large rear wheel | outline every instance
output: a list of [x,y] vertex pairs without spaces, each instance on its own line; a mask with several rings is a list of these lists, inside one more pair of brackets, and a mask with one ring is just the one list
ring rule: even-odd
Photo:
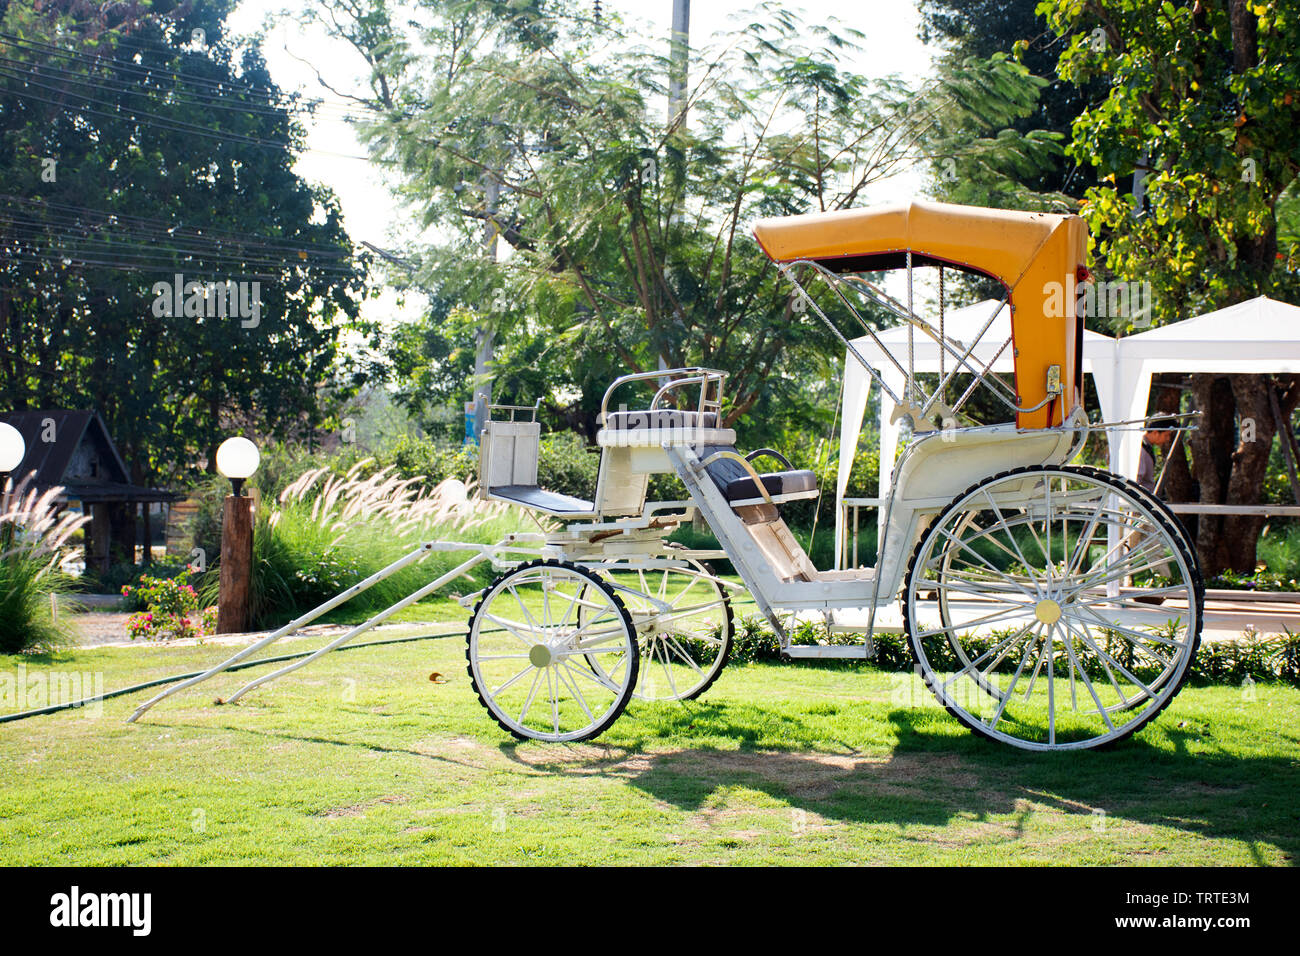
[[1062,466],[1019,469],[978,482],[957,498],[924,531],[909,564],[904,601],[905,625],[918,671],[943,706],[977,734],[1027,749],[1048,750],[1090,748],[1124,739],[1156,716],[1177,693],[1199,643],[1204,598],[1199,573],[1184,534],[1146,493],[1119,478],[1099,471]]

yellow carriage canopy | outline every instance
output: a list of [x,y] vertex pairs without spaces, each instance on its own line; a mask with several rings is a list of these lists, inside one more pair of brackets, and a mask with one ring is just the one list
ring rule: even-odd
[[[945,265],[989,276],[1002,282],[1009,294],[1017,403],[1021,408],[1043,407],[1016,415],[1019,427],[1038,428],[1062,424],[1082,399],[1082,321],[1075,310],[1078,286],[1086,281],[1087,230],[1079,216],[1012,211],[939,203],[914,203],[758,220],[753,234],[767,255],[780,264],[811,260],[834,272],[871,272],[905,267],[909,251],[914,265]],[[1060,377],[1060,396],[1050,399],[1049,374],[1054,368]]]

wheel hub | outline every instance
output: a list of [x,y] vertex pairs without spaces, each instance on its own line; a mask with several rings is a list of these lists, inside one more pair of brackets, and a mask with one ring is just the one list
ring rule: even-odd
[[548,645],[539,643],[532,646],[529,652],[529,660],[534,667],[541,668],[549,666],[552,662],[554,656],[552,650]]
[[1059,603],[1055,600],[1049,598],[1038,601],[1034,608],[1034,612],[1037,619],[1041,622],[1048,625],[1054,624],[1060,619],[1062,611]]

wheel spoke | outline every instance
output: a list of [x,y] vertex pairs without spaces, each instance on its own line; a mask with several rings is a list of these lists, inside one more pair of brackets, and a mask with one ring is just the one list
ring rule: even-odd
[[964,542],[956,538],[949,532],[942,527],[937,530],[947,538],[973,555],[993,573],[1009,583],[1026,595],[1032,597],[1031,592],[1024,588],[1010,576],[1006,574],[987,561],[984,557]]
[[534,668],[534,667],[530,664],[522,670],[492,691],[491,695],[494,699]]
[[1032,638],[1027,644],[1024,652],[1006,690],[1003,695],[989,726],[995,729],[1006,707],[1013,695],[1015,685],[1018,681],[1033,650],[1034,642]]
[[519,716],[518,720],[521,725],[525,722],[527,714],[535,698],[538,687],[542,674],[542,669],[538,668],[528,695]]
[[[1063,642],[1066,647],[1072,666],[1078,673],[1079,677],[1092,697],[1102,718],[1106,724],[1108,731],[1114,732],[1115,727],[1096,690],[1078,658],[1073,646],[1072,631],[1067,624]],[[1078,710],[1077,699],[1073,703],[1074,710]],[[1072,695],[1073,693],[1073,678],[1072,680]]]

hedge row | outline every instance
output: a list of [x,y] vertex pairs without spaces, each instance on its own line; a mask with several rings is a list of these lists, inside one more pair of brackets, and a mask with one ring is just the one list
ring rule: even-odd
[[[1260,635],[1247,631],[1241,638],[1201,643],[1187,679],[1194,684],[1224,684],[1241,685],[1247,682],[1278,683],[1300,686],[1300,634]],[[731,657],[734,662],[782,661],[778,639],[765,622],[754,616],[738,621]],[[865,662],[847,662],[849,666],[866,666],[885,671],[912,670],[914,663],[906,635],[883,632],[874,636],[876,656]],[[1104,639],[1102,649],[1140,678],[1153,676],[1153,669],[1134,657],[1130,645],[1111,636]],[[792,635],[792,643],[805,644],[820,642],[841,645],[860,643],[860,638],[853,635],[826,635],[824,628],[811,624],[803,624]],[[926,649],[935,666],[941,671],[957,669],[956,657],[945,643]],[[1085,649],[1080,653],[1081,663],[1090,677],[1105,678],[1105,672],[1095,652]],[[976,656],[1000,639],[998,635],[990,634],[972,638],[968,642],[971,653]],[[843,661],[817,661],[818,665],[845,666]]]

